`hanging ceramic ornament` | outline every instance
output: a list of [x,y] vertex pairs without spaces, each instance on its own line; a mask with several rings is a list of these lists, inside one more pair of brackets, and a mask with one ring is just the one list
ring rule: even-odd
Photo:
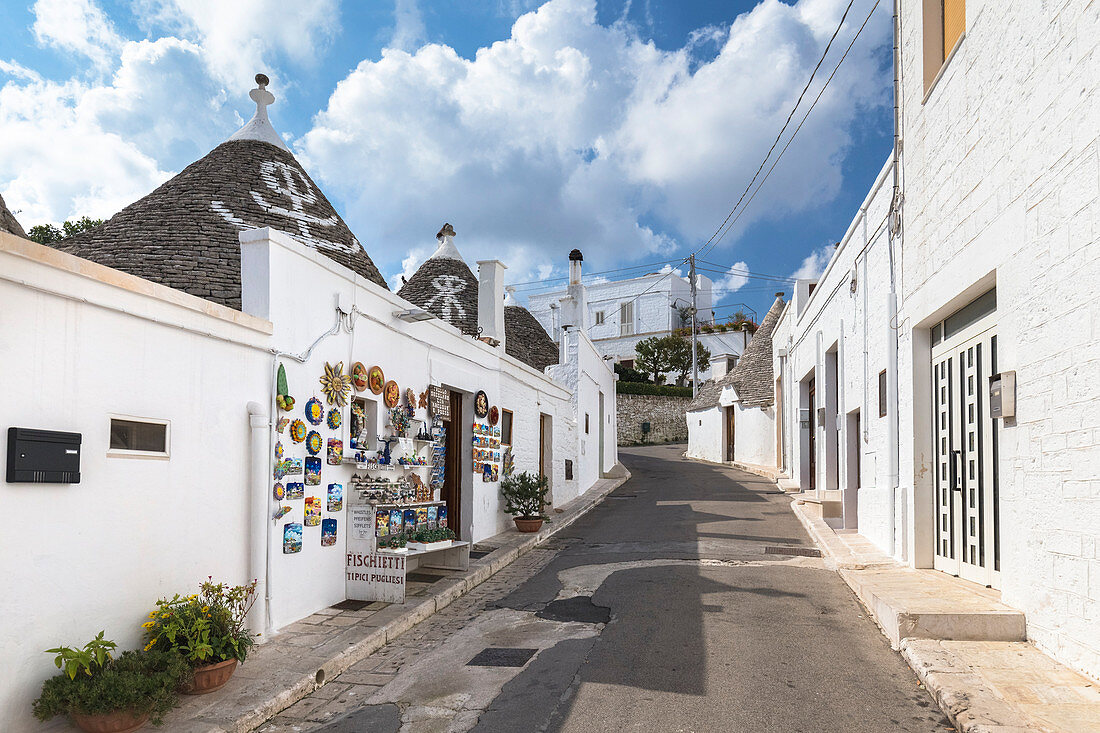
[[334,546],[336,544],[337,524],[337,519],[328,518],[321,521],[321,537],[320,542],[322,547]]
[[324,420],[325,410],[322,402],[315,397],[311,397],[307,402],[305,406],[305,415],[310,424],[314,425],[318,425]]
[[325,364],[325,373],[319,380],[329,404],[341,407],[345,406],[347,395],[352,387],[352,380],[351,376],[343,374],[343,362],[341,361],[334,366],[328,363]]
[[304,526],[316,526],[320,524],[322,507],[321,500],[319,497],[306,497],[304,508]]
[[274,484],[273,493],[274,499],[277,501],[282,501],[285,496],[285,489],[283,483],[278,482]]
[[276,521],[280,519],[291,511],[291,507],[284,505],[275,510],[272,518]]
[[484,418],[487,416],[489,405],[486,393],[483,391],[478,391],[475,396],[475,400],[474,411],[477,418]]
[[305,440],[307,432],[306,424],[300,419],[294,419],[290,426],[290,436],[293,442],[300,443]]
[[344,424],[344,413],[340,412],[339,408],[335,407],[328,411],[328,426],[330,430],[339,430],[340,426]]
[[327,440],[327,463],[330,465],[341,465],[343,461],[343,440],[331,438]]
[[354,388],[360,392],[367,388],[368,382],[367,370],[362,362],[356,362],[351,366],[350,374]]
[[277,420],[276,429],[277,433],[282,434],[290,422],[290,418],[282,417]]
[[385,384],[383,397],[386,407],[393,408],[397,406],[400,399],[400,389],[395,380],[390,380]]
[[327,510],[332,513],[342,511],[343,505],[343,485],[338,483],[330,483],[327,488]]
[[285,500],[298,500],[304,498],[304,483],[300,482],[290,482],[286,484],[286,489]]
[[499,410],[497,406],[493,406],[489,408],[488,418],[490,425],[495,426],[499,420]]
[[274,451],[275,457],[277,461],[282,460],[284,455],[284,450],[282,442],[277,440]]
[[382,393],[385,383],[385,379],[383,371],[380,366],[371,366],[368,372],[368,385],[371,391],[376,395]]
[[302,524],[298,523],[290,523],[284,526],[283,551],[284,554],[290,554],[299,553],[302,548]]
[[293,409],[295,402],[294,398],[289,396],[285,368],[283,364],[279,364],[277,375],[276,403],[279,408],[285,411],[289,411]]
[[430,391],[430,389],[425,389],[419,396],[418,402],[418,406],[423,409],[428,409],[428,402]]
[[320,434],[316,431],[310,431],[306,440],[306,448],[310,455],[315,455],[319,453],[324,445]]
[[320,476],[322,465],[320,458],[313,456],[309,456],[305,458],[305,485],[320,485]]

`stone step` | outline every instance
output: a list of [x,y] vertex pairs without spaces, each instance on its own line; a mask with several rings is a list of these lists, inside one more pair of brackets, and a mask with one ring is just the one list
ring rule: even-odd
[[1024,613],[1001,603],[998,592],[933,570],[917,570],[901,567],[875,567],[864,569],[839,569],[841,574],[871,613],[896,649],[904,639],[925,639],[971,641],[997,641],[1015,642],[1027,640]]

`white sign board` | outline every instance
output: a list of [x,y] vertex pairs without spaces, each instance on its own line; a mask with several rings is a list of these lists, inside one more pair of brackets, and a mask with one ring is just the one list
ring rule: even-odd
[[406,557],[400,554],[377,552],[374,532],[375,522],[375,507],[368,505],[350,505],[348,509],[348,529],[345,574],[346,599],[366,601],[403,602],[406,588]]

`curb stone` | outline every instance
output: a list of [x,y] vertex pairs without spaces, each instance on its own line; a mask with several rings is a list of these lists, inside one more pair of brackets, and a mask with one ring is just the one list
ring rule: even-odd
[[[498,548],[485,557],[463,577],[410,607],[392,605],[377,612],[371,620],[380,621],[392,616],[364,638],[348,643],[347,648],[330,655],[307,655],[285,660],[287,675],[270,680],[270,696],[245,710],[229,723],[216,724],[191,720],[169,720],[172,730],[179,733],[248,733],[308,695],[323,687],[353,665],[369,656],[510,565],[514,561],[569,526],[629,480],[632,475],[619,463],[615,469],[622,475],[600,479],[607,484],[574,499],[576,503],[538,532],[523,538],[514,546]],[[223,698],[196,712],[201,713],[229,700]],[[329,644],[339,639],[338,634]]]

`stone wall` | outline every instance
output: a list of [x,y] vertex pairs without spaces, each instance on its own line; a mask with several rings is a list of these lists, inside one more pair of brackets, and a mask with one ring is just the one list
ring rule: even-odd
[[[686,442],[688,438],[687,426],[685,416],[691,397],[682,397],[651,395],[617,394],[617,428],[619,445],[633,445],[641,443]],[[647,435],[642,433],[642,422],[650,422],[651,430]]]

